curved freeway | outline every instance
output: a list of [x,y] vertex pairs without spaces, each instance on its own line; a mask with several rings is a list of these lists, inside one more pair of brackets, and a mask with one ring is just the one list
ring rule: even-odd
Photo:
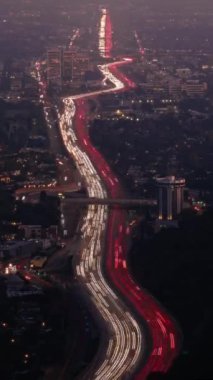
[[[82,242],[76,269],[76,273],[80,281],[86,288],[106,328],[108,339],[104,346],[97,356],[92,370],[88,371],[86,378],[93,380],[108,380],[127,379],[144,380],[152,371],[166,372],[179,352],[179,333],[173,321],[153,297],[137,286],[129,274],[127,267],[127,241],[128,229],[126,225],[126,213],[121,209],[117,208],[109,210],[107,205],[89,205],[82,226]],[[118,71],[118,67],[130,61],[126,60],[98,66],[106,79],[112,83],[112,88],[74,96],[63,99],[64,107],[63,111],[59,116],[60,131],[65,145],[69,153],[74,159],[80,173],[85,180],[89,197],[96,197],[101,199],[110,198],[123,198],[123,192],[116,177],[102,156],[93,146],[88,135],[87,124],[88,107],[87,99],[101,94],[124,90],[135,86],[131,81]],[[144,321],[150,334],[151,348],[148,353],[144,330],[139,322],[140,318]],[[106,249],[106,255],[102,255]]]
[[[81,252],[76,270],[80,280],[87,288],[93,301],[107,324],[110,336],[108,346],[103,361],[91,376],[91,379],[124,379],[129,374],[133,375],[136,365],[140,363],[145,349],[143,331],[134,316],[118,297],[107,282],[102,271],[102,252],[104,248],[104,235],[107,228],[107,244],[106,267],[108,277],[113,285],[117,288],[124,298],[130,301],[139,316],[148,323],[152,341],[152,352],[142,369],[133,378],[138,379],[145,379],[148,374],[153,371],[166,372],[179,351],[175,325],[154,299],[135,284],[128,271],[126,263],[126,237],[127,231],[124,211],[120,209],[108,210],[107,206],[90,205],[82,227],[83,239]],[[87,98],[96,96],[105,93],[123,90],[133,84],[117,71],[117,67],[126,61],[105,65],[98,67],[113,84],[114,88],[87,94],[82,94],[64,99],[64,111],[60,117],[60,128],[65,146],[69,152],[74,158],[81,174],[86,180],[89,197],[108,198],[106,197],[117,198],[124,196],[117,179],[102,156],[92,145],[89,138],[87,128]]]
[[[94,379],[121,379],[134,368],[139,359],[142,349],[142,336],[140,328],[134,317],[129,312],[127,308],[114,292],[106,281],[102,272],[102,254],[105,244],[105,235],[109,214],[108,207],[104,205],[89,205],[82,227],[82,247],[79,259],[79,263],[76,267],[76,271],[80,281],[84,283],[88,290],[93,301],[102,317],[107,329],[107,334],[109,338],[105,352],[101,354],[96,367],[89,378]],[[86,183],[89,196],[92,197],[107,198],[107,190],[99,173],[94,166],[86,151],[85,146],[95,154],[99,154],[91,145],[88,139],[88,136],[84,134],[86,119],[86,107],[84,95],[75,96],[75,103],[73,98],[64,99],[65,109],[60,118],[60,128],[65,145],[70,154],[74,157],[78,168]],[[110,169],[100,155],[102,175],[107,175]],[[94,96],[94,93],[86,95],[87,97]],[[115,195],[118,194],[116,190]]]
[[112,42],[111,36],[112,32],[111,22],[108,11],[106,8],[102,8],[101,11],[101,15],[99,33],[99,53],[101,57],[106,58],[110,58],[111,56]]

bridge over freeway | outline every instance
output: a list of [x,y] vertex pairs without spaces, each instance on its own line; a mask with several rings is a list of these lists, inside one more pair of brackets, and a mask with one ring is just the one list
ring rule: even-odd
[[154,199],[130,198],[103,198],[105,199],[94,197],[88,197],[80,195],[77,192],[81,189],[76,185],[60,185],[51,187],[45,186],[38,186],[24,187],[16,190],[15,194],[16,200],[21,199],[24,195],[27,201],[32,198],[37,199],[41,191],[45,191],[48,195],[58,195],[63,197],[70,203],[75,203],[83,205],[95,204],[100,205],[117,205],[129,207],[143,206],[143,207],[147,206],[152,207],[157,205],[157,201]]
[[126,199],[120,198],[116,198],[110,199],[112,198],[107,198],[101,199],[103,198],[89,197],[91,198],[85,197],[75,197],[67,195],[65,195],[66,200],[67,200],[71,203],[85,204],[85,205],[89,204],[106,205],[111,205],[132,206],[147,206],[152,207],[157,205],[157,201],[153,199],[149,199],[125,198]]

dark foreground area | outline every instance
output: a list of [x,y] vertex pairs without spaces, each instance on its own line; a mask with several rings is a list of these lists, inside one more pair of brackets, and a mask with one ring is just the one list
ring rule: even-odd
[[[18,275],[11,275],[10,282],[14,282],[10,287],[10,291],[6,290],[4,285],[5,281],[2,275],[0,279],[1,281],[0,296],[1,294],[0,311],[0,353],[1,357],[0,368],[1,380],[23,380],[27,379],[38,380],[75,379],[87,366],[93,358],[96,352],[98,345],[98,335],[94,323],[86,309],[82,304],[81,295],[76,287],[69,288],[65,291],[53,285],[53,283],[39,278],[39,276],[33,275],[35,279],[38,277],[37,281],[48,285],[39,292],[34,290],[39,289],[37,285],[32,285],[31,281],[27,280],[23,277],[24,285]],[[14,283],[17,288],[14,290]]]
[[212,248],[213,220],[213,210],[209,209],[202,215],[197,215],[190,210],[186,210],[179,219],[179,228],[161,230],[158,234],[152,235],[150,226],[145,221],[141,224],[134,240],[129,260],[134,276],[141,286],[147,288],[169,311],[178,320],[183,332],[183,345],[181,355],[167,375],[153,374],[150,379],[159,379],[163,378],[173,380],[187,379],[196,380],[213,379],[213,373],[212,361],[213,357],[212,348],[213,330],[212,326],[213,310],[213,286],[212,271],[213,267]]

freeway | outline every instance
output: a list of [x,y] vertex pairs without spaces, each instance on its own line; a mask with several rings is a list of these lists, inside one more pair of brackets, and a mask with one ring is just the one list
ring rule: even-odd
[[100,25],[99,32],[99,53],[101,57],[106,58],[110,58],[111,56],[112,42],[111,36],[112,32],[111,21],[110,19],[108,10],[106,8],[102,8],[101,13]]
[[[125,211],[118,209],[109,211],[106,205],[90,205],[82,226],[83,242],[78,264],[76,270],[79,280],[85,284],[92,298],[103,318],[109,326],[109,344],[103,362],[90,379],[123,379],[125,374],[135,370],[135,367],[140,361],[145,349],[143,335],[143,331],[132,313],[109,285],[104,276],[101,263],[103,259],[102,252],[104,248],[104,233],[107,227],[107,242],[106,269],[111,281],[124,297],[129,300],[137,312],[149,325],[149,329],[151,333],[153,349],[144,367],[140,371],[138,379],[145,379],[148,373],[154,371],[167,371],[178,351],[178,346],[176,329],[172,321],[154,299],[136,285],[128,272],[127,265]],[[81,94],[72,98],[65,98],[64,103],[64,111],[60,116],[60,127],[64,143],[68,151],[74,158],[79,171],[84,178],[90,197],[105,198],[109,197],[114,198],[124,196],[116,177],[102,156],[92,145],[89,138],[87,128],[87,103],[85,97],[97,96],[97,90],[94,95]],[[124,89],[128,85],[128,81],[124,84],[114,73],[118,74],[116,63],[101,66],[107,76],[109,74],[114,87],[111,91]],[[105,93],[102,89],[99,94]],[[121,64],[120,60],[117,65]]]
[[80,185],[76,184],[77,183],[67,184],[63,184],[59,185],[50,183],[51,184],[31,185],[27,185],[23,187],[16,190],[15,193],[16,199],[24,195],[31,194],[40,194],[41,190],[49,193],[70,193],[78,191],[81,189]]
[[145,51],[143,47],[142,48],[142,44],[137,32],[136,30],[134,33],[134,37],[135,37],[139,52],[142,56],[144,55]]
[[[179,352],[179,346],[180,338],[178,330],[174,322],[155,299],[133,281],[127,267],[127,232],[125,211],[119,208],[109,209],[107,205],[93,204],[88,206],[81,229],[82,237],[81,247],[76,265],[76,274],[79,280],[84,286],[101,317],[107,331],[108,341],[102,351],[97,356],[91,371],[87,373],[85,378],[93,380],[104,380],[129,379],[142,380],[147,378],[148,374],[155,371],[166,372]],[[91,93],[75,95],[64,99],[64,109],[62,113],[58,111],[60,131],[66,148],[75,161],[78,169],[85,181],[89,197],[95,197],[103,200],[108,198],[115,199],[124,197],[118,180],[102,156],[93,146],[88,135],[87,125],[88,121],[88,106],[87,99],[101,94],[124,90],[134,87],[133,83],[120,72],[117,67],[131,61],[129,59],[98,66],[106,79],[112,83],[112,88]],[[139,317],[148,325],[152,349],[147,353],[147,341]]]
[[[103,319],[109,337],[106,348],[97,359],[97,364],[90,376],[87,373],[87,378],[96,379],[121,379],[126,374],[133,369],[138,361],[142,351],[142,336],[140,328],[137,322],[123,302],[115,293],[108,284],[103,273],[102,266],[102,252],[104,249],[108,217],[109,211],[107,205],[89,205],[81,230],[83,238],[78,264],[76,266],[76,273],[79,279],[86,287],[92,300],[96,306]],[[80,137],[82,126],[85,126],[86,118],[86,109],[85,105],[84,94],[75,97],[75,101],[71,98],[64,99],[64,111],[59,117],[59,123],[62,136],[65,145],[68,151],[74,157],[78,169],[85,181],[89,196],[103,199],[107,198],[107,191],[99,174],[88,155],[85,151],[84,146],[90,146],[86,136]],[[105,165],[104,170],[111,170]],[[105,71],[110,73],[107,66]],[[91,145],[92,152],[96,151]],[[117,77],[112,79],[117,81]]]
[[[110,280],[125,298],[131,302],[138,314],[149,324],[152,340],[152,352],[146,364],[135,379],[145,379],[149,372],[155,371],[166,372],[179,351],[179,340],[175,325],[162,308],[148,293],[138,287],[132,279],[128,271],[127,264],[127,259],[126,236],[127,232],[125,211],[121,209],[113,209],[109,211],[108,222],[107,250],[106,263],[107,273]],[[91,144],[87,131],[86,114],[82,118],[83,110],[86,110],[86,103],[81,100],[76,102],[78,109],[76,113],[75,124],[78,139],[81,143],[83,148],[92,159],[92,162],[95,162],[96,168],[106,186],[108,195],[113,199],[116,197],[122,197],[123,193],[118,181],[106,162],[97,150]],[[141,348],[143,353],[144,347]]]

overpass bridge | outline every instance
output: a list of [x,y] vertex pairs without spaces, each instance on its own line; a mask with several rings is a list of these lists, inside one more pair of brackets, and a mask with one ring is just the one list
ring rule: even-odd
[[137,206],[146,207],[144,206],[153,207],[157,205],[157,201],[154,199],[129,198],[104,198],[90,197],[82,196],[77,193],[80,189],[77,185],[73,184],[74,185],[60,185],[52,187],[44,186],[38,186],[24,187],[15,191],[16,200],[20,199],[25,195],[26,200],[32,198],[38,199],[41,191],[45,191],[48,194],[63,196],[66,201],[70,203],[82,205],[87,205],[91,204],[98,205],[117,205],[129,207]]
[[135,206],[146,206],[153,207],[157,205],[157,201],[153,199],[149,199],[125,198],[126,199],[120,198],[112,198],[114,199],[108,198],[103,198],[89,197],[91,198],[83,197],[75,197],[67,195],[65,195],[65,198],[69,203],[87,205],[91,204],[98,205],[111,205],[130,206],[128,207]]
[[73,184],[55,185],[30,185],[20,188],[15,191],[15,194],[16,200],[21,199],[22,196],[38,195],[39,194],[43,191],[45,192],[49,195],[54,194],[52,195],[65,194],[74,193],[82,189],[81,188],[81,187],[74,183]]

